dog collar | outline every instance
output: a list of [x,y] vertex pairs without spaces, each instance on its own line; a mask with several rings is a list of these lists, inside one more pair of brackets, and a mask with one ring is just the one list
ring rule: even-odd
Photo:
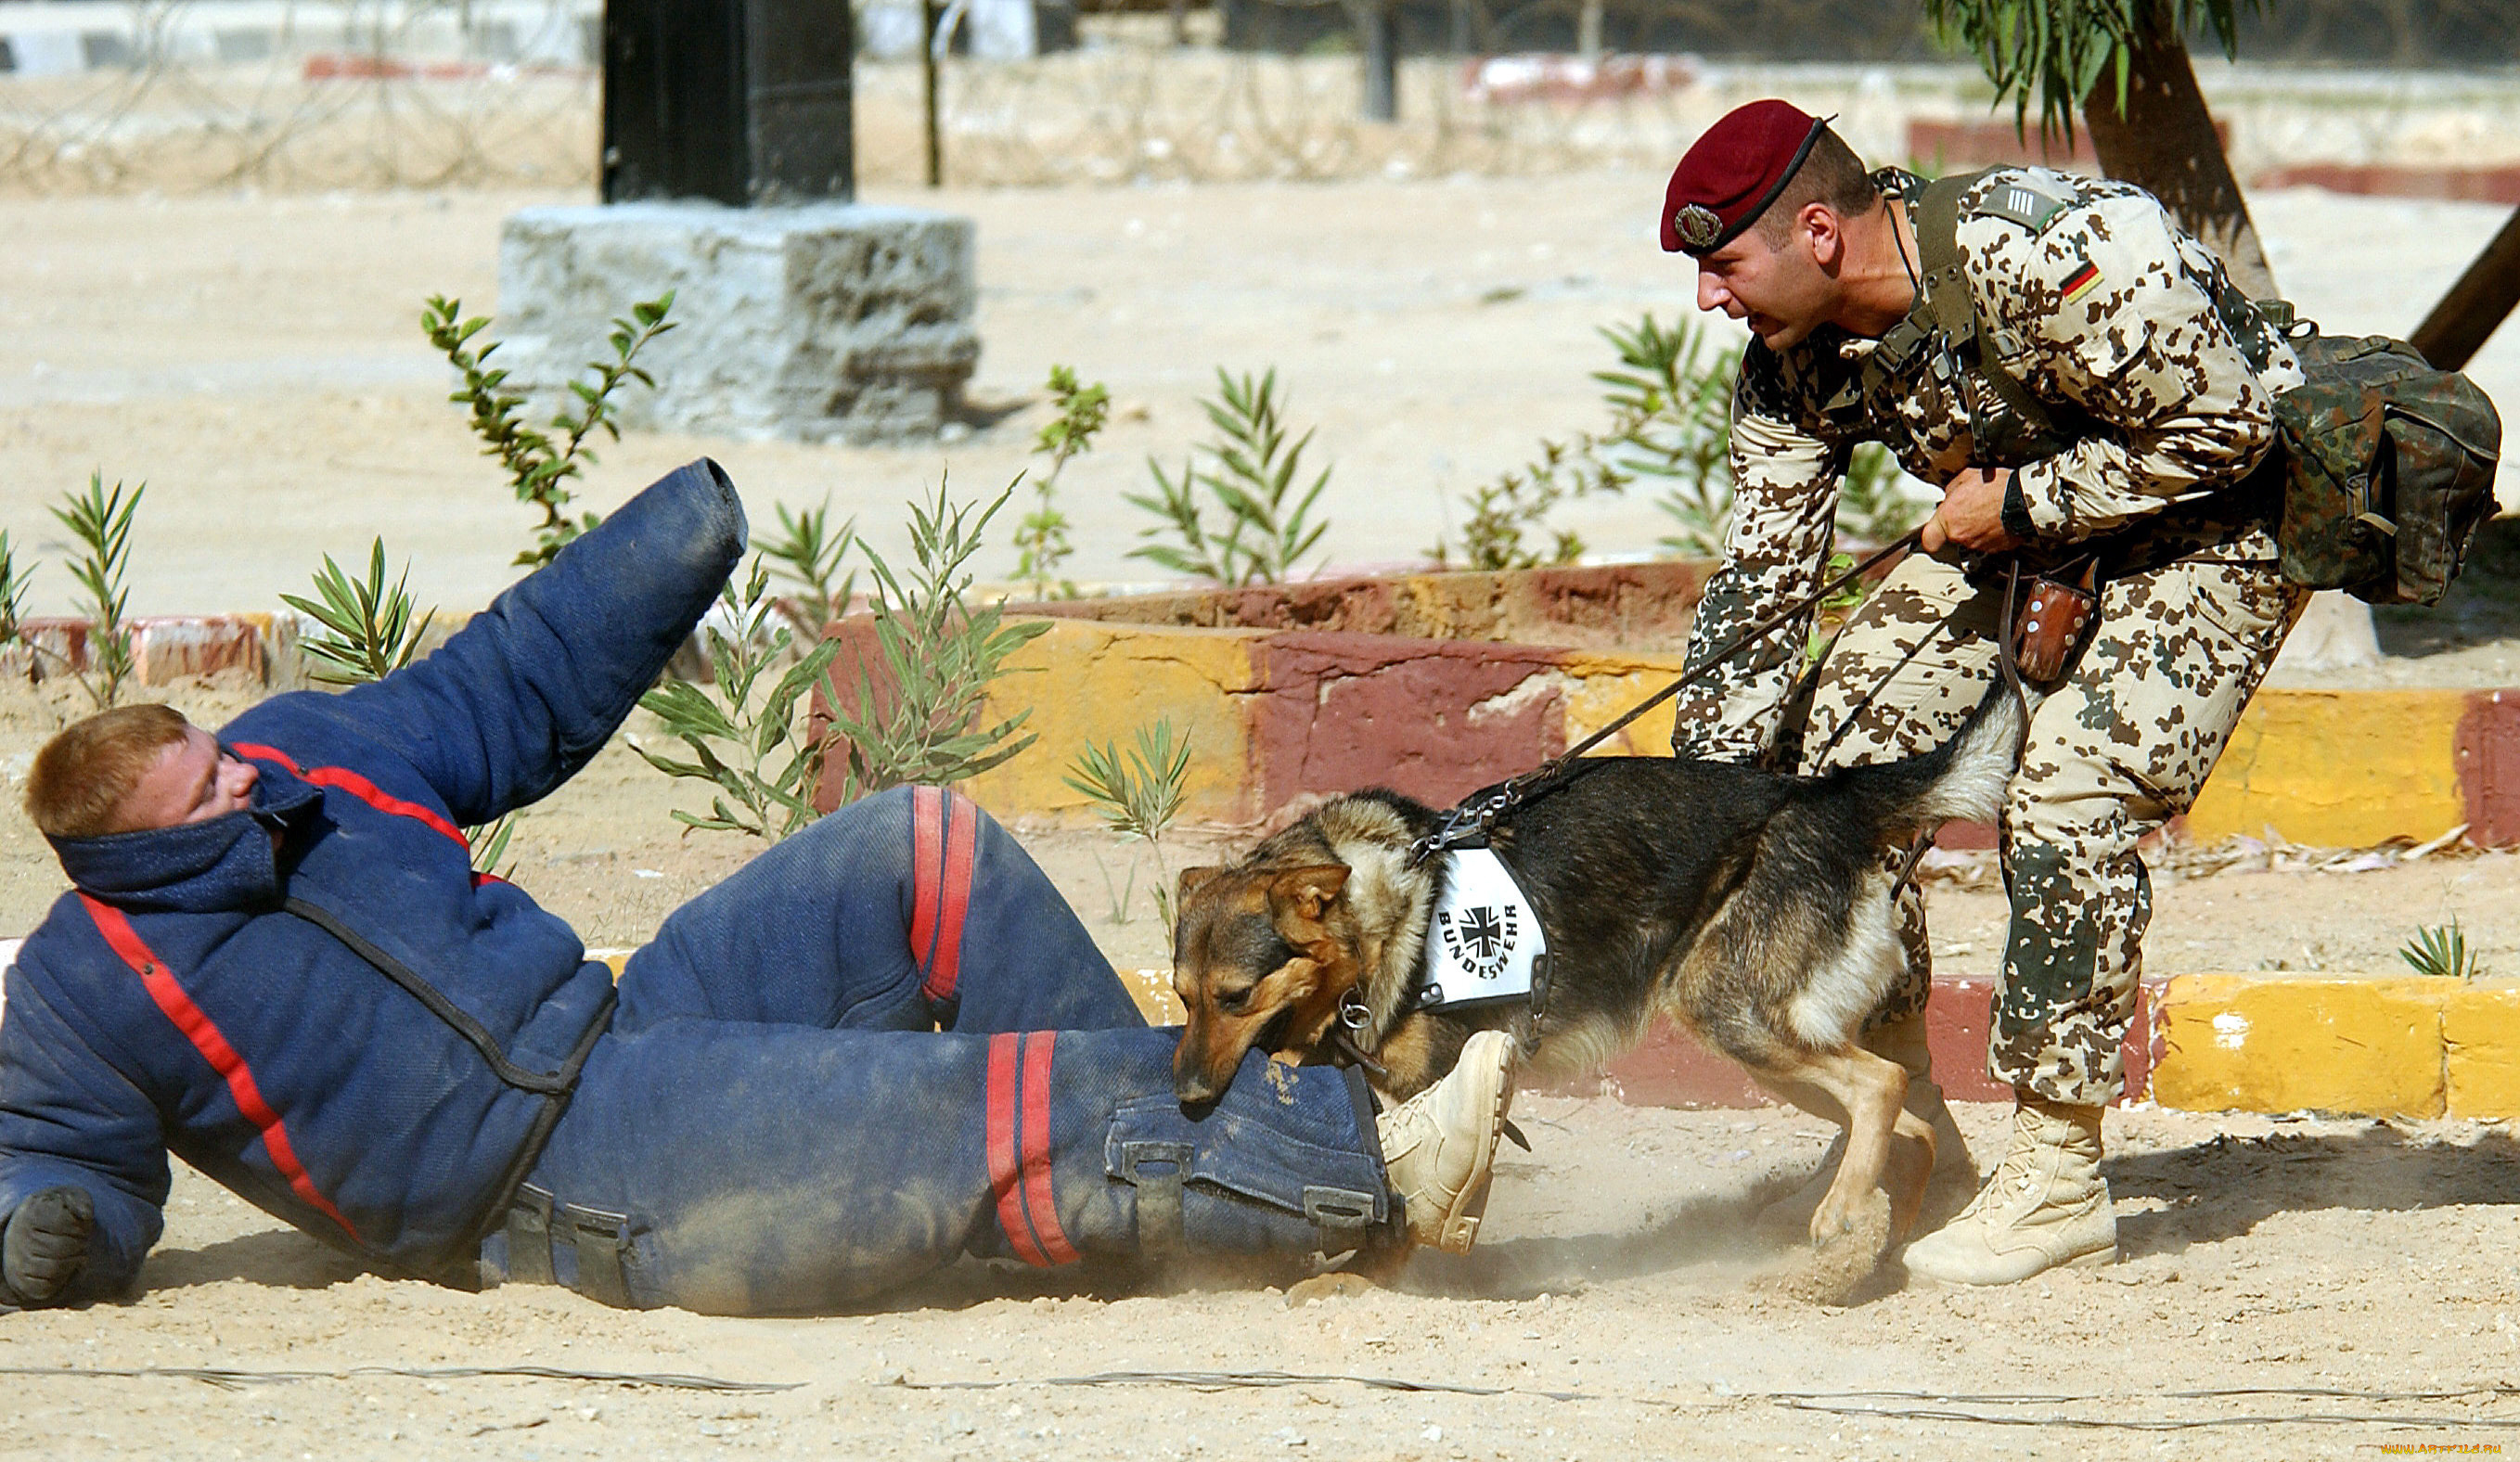
[[1537,1004],[1546,989],[1549,961],[1546,936],[1535,909],[1509,868],[1490,848],[1448,849],[1444,879],[1427,926],[1412,1010],[1451,1010],[1508,1000]]

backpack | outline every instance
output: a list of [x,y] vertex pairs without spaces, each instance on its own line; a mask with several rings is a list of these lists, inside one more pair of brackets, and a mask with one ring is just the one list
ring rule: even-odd
[[2285,486],[2277,538],[2281,569],[2288,581],[2313,589],[2341,589],[2369,603],[2438,603],[2460,569],[2477,531],[2494,512],[2500,421],[2491,399],[2461,373],[2436,370],[2409,343],[2387,336],[2330,337],[2311,332],[2290,337],[2307,381],[2275,399],[2274,414],[2285,455]]
[[[2281,572],[2289,582],[2309,589],[2341,589],[2369,603],[2437,603],[2460,569],[2479,527],[2493,514],[2501,422],[2492,401],[2464,374],[2433,368],[2411,345],[2390,336],[2329,337],[2295,318],[2288,302],[2253,303],[2218,273],[2197,281],[2254,369],[2266,369],[2271,338],[2283,337],[2298,358],[2306,381],[2276,398],[2273,409],[2284,482],[2276,535]],[[1951,347],[1967,344],[1980,332],[1956,244],[1959,198],[1983,173],[1929,184],[1916,207],[1915,230],[1929,294],[1911,321],[1930,322]],[[1982,349],[1971,363],[2030,437],[2058,435],[2051,412]]]

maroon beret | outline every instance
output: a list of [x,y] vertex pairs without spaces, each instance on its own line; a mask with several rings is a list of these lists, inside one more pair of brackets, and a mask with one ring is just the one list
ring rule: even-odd
[[1723,246],[1754,222],[1780,194],[1826,128],[1826,118],[1815,118],[1785,101],[1771,99],[1746,104],[1726,114],[1697,139],[1676,167],[1669,182],[1660,224],[1662,249],[1701,256]]

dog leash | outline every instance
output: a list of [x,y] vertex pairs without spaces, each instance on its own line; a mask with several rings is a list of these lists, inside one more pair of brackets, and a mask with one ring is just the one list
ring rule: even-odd
[[1710,653],[1703,662],[1554,758],[1508,780],[1487,798],[1448,810],[1439,828],[1414,843],[1410,857],[1413,867],[1440,852],[1484,844],[1498,820],[1548,788],[1574,762],[1647,712],[1713,672],[1748,644],[1776,631],[1880,565],[1914,549],[1922,538],[1920,525],[1821,586],[1818,590],[1765,619]]
[[[1484,800],[1449,809],[1436,830],[1414,842],[1408,861],[1414,868],[1439,853],[1487,844],[1497,820],[1550,788],[1569,765],[1653,708],[1713,672],[1748,644],[1777,630],[1884,563],[1918,547],[1922,532],[1920,525],[1712,651],[1705,660],[1553,759],[1510,779]],[[1377,1075],[1388,1075],[1364,1041],[1373,1017],[1352,989],[1343,998],[1328,1035],[1329,1043],[1345,1058]],[[1535,969],[1527,1024],[1521,1041],[1526,1058],[1537,1043],[1552,981]],[[1911,870],[1923,850],[1921,844],[1909,855]],[[1414,991],[1409,1008],[1418,1008]],[[1529,1149],[1516,1131],[1514,1140]]]

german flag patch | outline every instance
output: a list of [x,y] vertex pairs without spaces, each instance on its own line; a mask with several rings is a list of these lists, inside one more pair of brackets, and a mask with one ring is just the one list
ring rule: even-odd
[[2093,264],[2085,259],[2080,266],[2062,285],[2062,301],[2068,305],[2077,302],[2098,285],[2101,278],[2100,273]]

